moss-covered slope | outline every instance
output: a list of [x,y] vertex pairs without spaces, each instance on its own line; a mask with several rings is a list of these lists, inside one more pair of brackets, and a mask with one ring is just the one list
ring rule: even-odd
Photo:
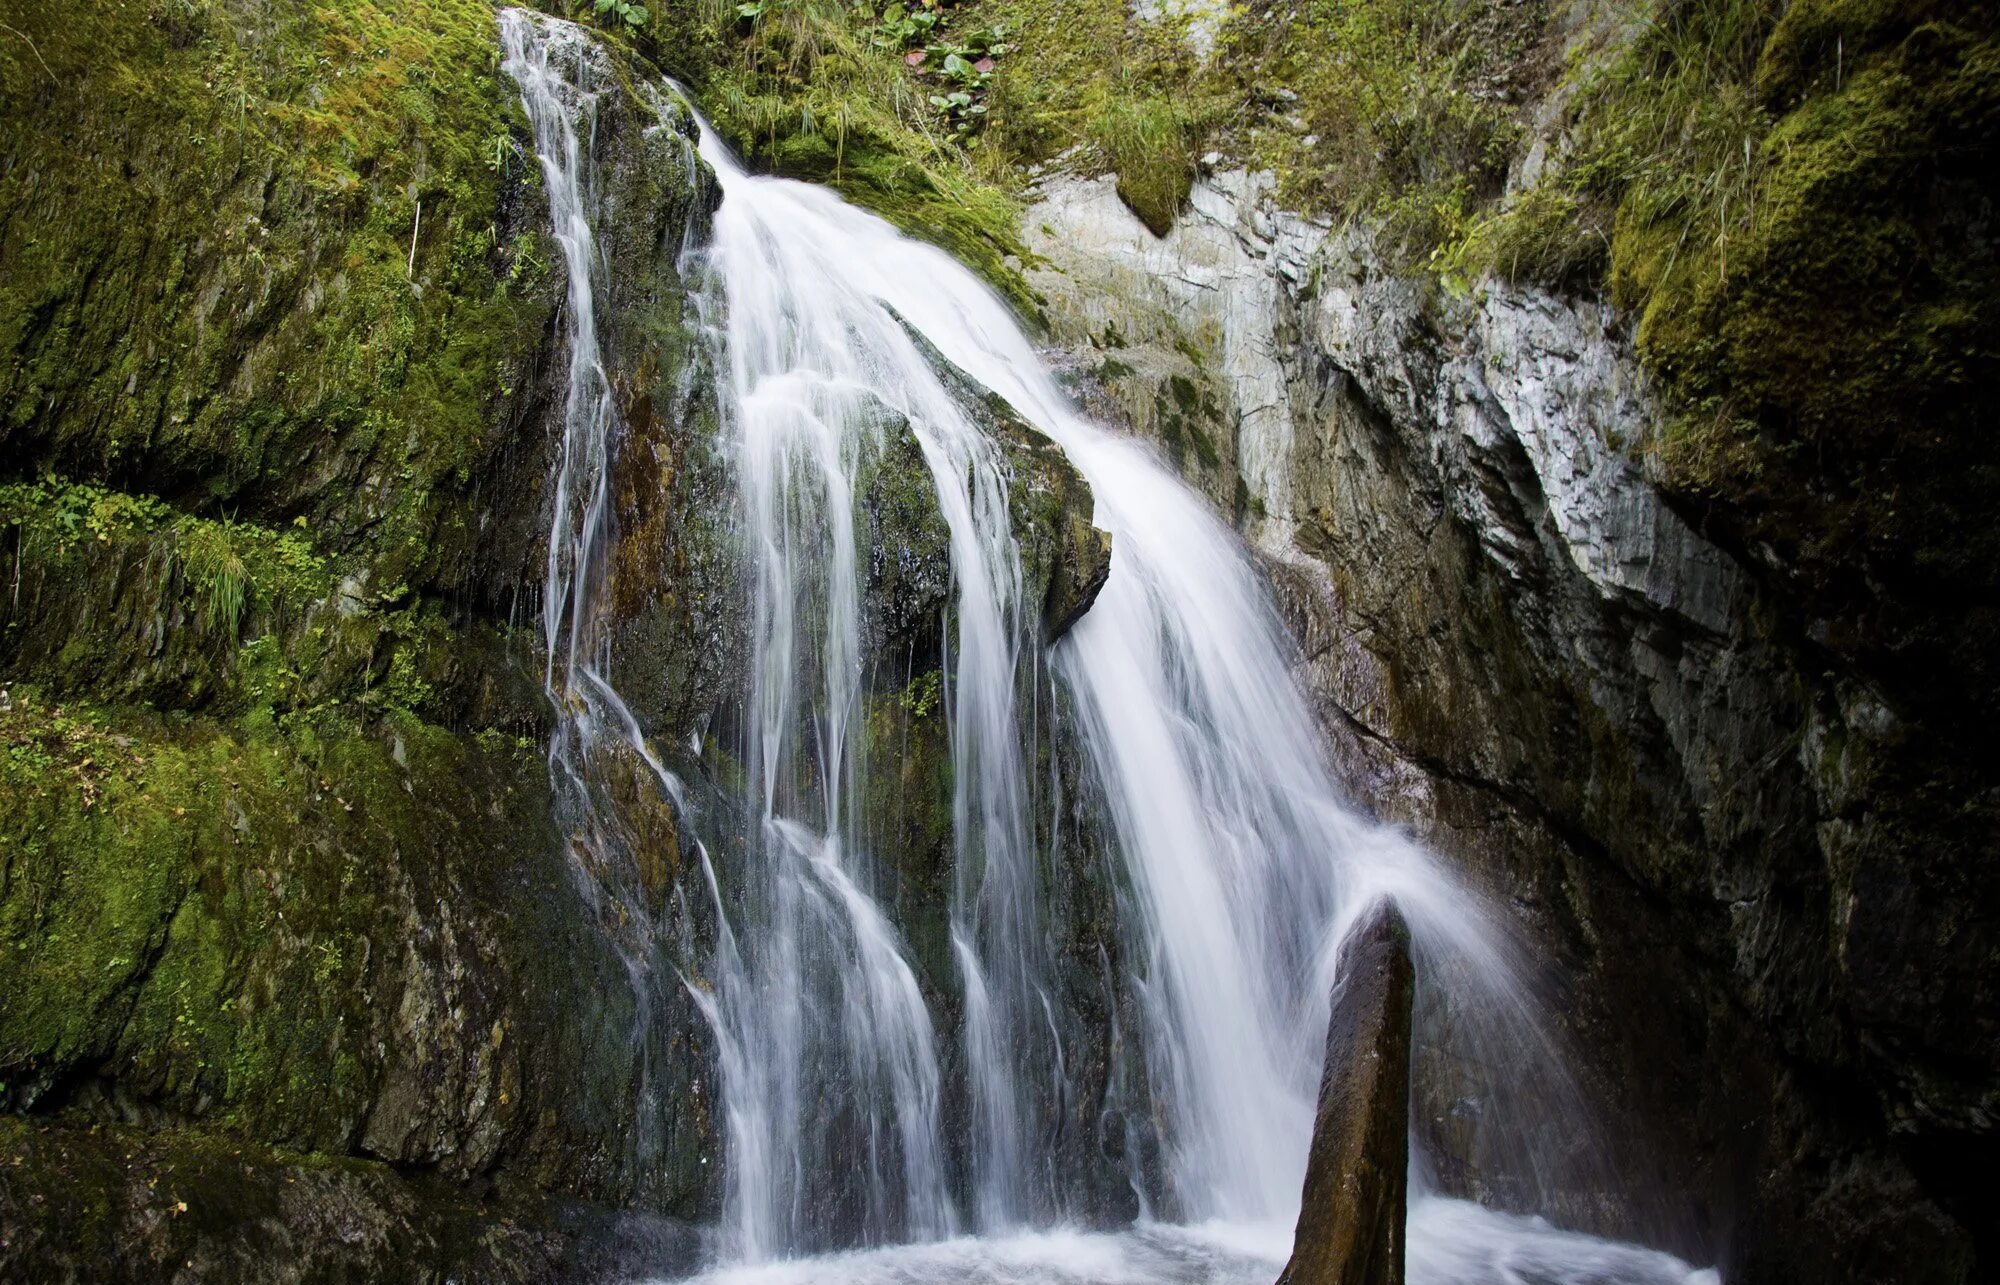
[[[703,1117],[662,1143],[663,1121],[638,1119],[639,1085],[662,1048],[636,1039],[633,977],[588,910],[551,819],[533,587],[539,580],[560,294],[540,180],[488,3],[346,4],[89,1],[8,7],[0,34],[0,551],[0,1108],[36,1121],[8,1127],[14,1172],[0,1205],[49,1219],[0,1240],[0,1275],[148,1280],[172,1257],[201,1261],[205,1279],[244,1279],[221,1246],[246,1236],[331,1272],[416,1254],[421,1272],[456,1262],[545,1261],[538,1238],[499,1233],[487,1260],[453,1239],[475,1205],[544,1220],[564,1201],[688,1208]],[[683,381],[687,357],[647,310],[679,285],[637,273],[622,311],[635,401]],[[179,1233],[158,1235],[131,1190],[87,1178],[119,1152],[191,1171]],[[691,210],[684,190],[633,223],[669,265]],[[252,1197],[243,1184],[303,1183],[327,1197],[323,1211]],[[341,1258],[343,1226],[374,1247]]]
[[6,128],[0,196],[0,433],[10,468],[90,475],[197,510],[285,524],[303,516],[329,552],[366,551],[378,585],[464,578],[477,532],[468,504],[474,478],[500,445],[499,399],[540,337],[547,302],[531,288],[546,259],[504,206],[523,161],[511,128],[512,94],[497,70],[492,8],[476,0],[240,7],[186,0],[139,6],[99,3],[24,6],[0,50]]

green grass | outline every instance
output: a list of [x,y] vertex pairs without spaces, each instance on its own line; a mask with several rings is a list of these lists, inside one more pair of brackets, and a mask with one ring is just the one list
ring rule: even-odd
[[1195,173],[1195,159],[1188,121],[1173,99],[1156,91],[1141,91],[1110,96],[1088,123],[1087,135],[1109,169],[1117,175],[1117,193],[1156,235],[1165,236],[1188,199]]
[[874,41],[875,15],[831,0],[771,0],[754,20],[738,17],[735,5],[696,4],[683,17],[690,30],[683,54],[663,45],[660,53],[689,82],[713,123],[753,165],[782,175],[829,184],[858,204],[880,214],[908,233],[943,247],[981,274],[1026,316],[1033,317],[1038,305],[1013,264],[1024,252],[1017,233],[1018,205],[1007,186],[987,181],[946,115],[928,100],[946,86],[910,71],[900,50]]

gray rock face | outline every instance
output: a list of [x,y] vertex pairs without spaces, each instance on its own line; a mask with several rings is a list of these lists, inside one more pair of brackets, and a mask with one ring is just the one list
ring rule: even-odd
[[1360,919],[1341,946],[1330,1014],[1325,1063],[1292,1255],[1277,1285],[1401,1285],[1404,1280],[1412,1010],[1415,980],[1407,928],[1392,902],[1380,901]]
[[1324,231],[1291,216],[1269,212],[1261,200],[1268,186],[1252,176],[1226,175],[1194,187],[1190,209],[1164,239],[1147,233],[1118,197],[1113,179],[1059,180],[1025,218],[1024,241],[1052,267],[1030,272],[1030,283],[1047,297],[1050,326],[1079,360],[1108,415],[1158,438],[1179,467],[1225,509],[1238,510],[1254,502],[1273,512],[1283,512],[1287,458],[1292,448],[1285,293],[1297,284]]
[[[1940,1002],[1892,962],[1902,956],[1966,960],[1968,938],[1949,938],[1954,877],[1905,822],[1894,756],[1918,733],[1869,683],[1819,652],[1753,567],[1709,539],[1648,480],[1645,449],[1659,417],[1620,320],[1608,306],[1485,281],[1467,298],[1383,269],[1363,230],[1333,232],[1273,210],[1257,177],[1221,174],[1197,183],[1190,214],[1163,240],[1143,230],[1103,180],[1051,179],[1023,218],[1059,359],[1086,406],[1145,435],[1246,532],[1300,641],[1299,669],[1349,788],[1383,818],[1405,824],[1518,911],[1567,981],[1566,1023],[1591,1097],[1615,1105],[1617,1191],[1592,1166],[1530,1184],[1481,1125],[1492,1106],[1453,1091],[1450,1070],[1418,1059],[1417,1129],[1446,1189],[1715,1258],[1731,1281],[1915,1279],[1914,1260],[1969,1264],[1974,1211],[1945,1205],[1991,1130],[1993,1040],[1933,1019]],[[1928,1244],[1937,1252],[1900,1258],[1886,1246]]]

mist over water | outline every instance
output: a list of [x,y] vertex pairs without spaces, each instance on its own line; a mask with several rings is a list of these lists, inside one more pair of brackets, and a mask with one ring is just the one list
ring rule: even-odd
[[[722,187],[710,239],[685,255],[717,371],[753,598],[742,752],[746,855],[726,870],[698,850],[715,943],[678,965],[718,1052],[724,1198],[712,1281],[1269,1282],[1286,1256],[1303,1180],[1337,948],[1349,924],[1379,897],[1394,897],[1411,926],[1432,1064],[1458,1076],[1522,1193],[1603,1173],[1589,1111],[1540,1016],[1528,963],[1501,919],[1414,844],[1358,814],[1332,777],[1284,628],[1239,537],[1147,449],[1080,416],[1002,303],[963,266],[820,188],[747,174],[704,124],[698,149]],[[569,384],[545,605],[551,695],[562,714],[550,766],[578,832],[610,802],[597,782],[606,754],[637,754],[677,805],[686,800],[609,684],[597,598],[615,414],[595,335],[590,198],[589,39],[565,23],[509,10],[501,17],[510,71],[529,110],[568,275]],[[949,930],[954,1002],[936,1012],[882,886],[863,803],[873,771],[861,725],[867,675],[858,496],[896,433],[914,437],[948,534],[953,602],[945,634],[954,863]],[[1059,786],[1090,812],[1102,856],[1129,889],[1116,932],[1133,1006],[1140,1101],[1122,1110],[1129,1180],[1149,1218],[1120,1233],[1066,1231],[1084,1200],[1038,1119],[1073,1092],[1044,897],[1037,804]],[[1064,451],[1089,483],[1113,549],[1110,578],[1092,609],[1045,654],[1009,513],[1009,463],[927,348],[1006,402]],[[1445,1284],[1712,1281],[1675,1259],[1425,1193],[1423,1155],[1413,1167],[1409,1279]],[[1039,702],[1059,693],[1084,755],[1083,780],[1043,782],[1036,750],[1050,726]],[[617,869],[584,841],[579,857],[598,896],[621,897]]]

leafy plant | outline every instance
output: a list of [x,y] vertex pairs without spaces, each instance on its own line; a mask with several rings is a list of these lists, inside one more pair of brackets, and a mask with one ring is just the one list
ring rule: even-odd
[[224,632],[233,637],[240,632],[244,612],[251,599],[251,587],[248,567],[221,524],[190,525],[180,536],[180,551],[184,560],[188,577],[200,595],[204,620],[212,630]]
[[623,21],[627,26],[635,29],[645,26],[649,20],[649,13],[643,5],[629,2],[629,0],[593,0],[595,13],[601,18],[614,18]]
[[936,9],[924,7],[910,9],[900,5],[892,5],[882,10],[879,21],[870,38],[877,48],[903,49],[922,44],[926,36],[938,27],[942,16]]
[[892,3],[881,10],[869,38],[875,48],[904,51],[904,64],[918,75],[942,79],[950,88],[927,96],[927,102],[945,118],[955,142],[965,143],[977,132],[989,110],[984,96],[1000,56],[1010,50],[1004,23],[975,29],[953,37],[948,16],[933,0],[914,0],[910,3]]

